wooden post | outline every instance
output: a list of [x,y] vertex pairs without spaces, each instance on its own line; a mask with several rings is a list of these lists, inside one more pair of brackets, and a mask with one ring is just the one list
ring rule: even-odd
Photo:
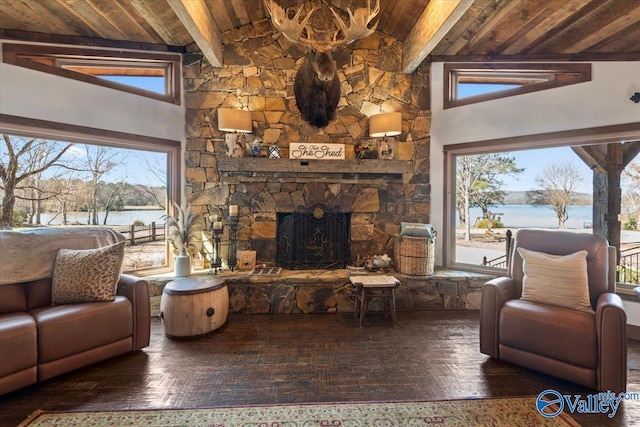
[[131,225],[130,226],[130,243],[132,246],[135,245],[135,225],[133,224]]
[[594,170],[593,173],[593,199],[592,210],[593,234],[608,238],[608,222],[606,221],[608,210],[608,192],[607,173]]
[[509,270],[511,258],[511,252],[512,236],[512,232],[509,228],[506,232],[506,237],[505,241],[506,249],[506,269]]
[[617,262],[620,262],[621,226],[619,216],[621,212],[621,174],[624,169],[640,152],[640,141],[626,141],[626,142],[603,144],[596,146],[592,145],[573,148],[577,155],[594,171],[593,180],[593,233],[605,237],[611,245],[616,248]]
[[156,225],[155,221],[151,223],[151,241],[156,241]]
[[606,215],[607,231],[607,239],[610,245],[616,247],[616,261],[620,260],[621,224],[619,217],[621,210],[621,174],[624,168],[622,143],[612,143],[607,145],[607,154],[606,158],[607,168],[608,210]]

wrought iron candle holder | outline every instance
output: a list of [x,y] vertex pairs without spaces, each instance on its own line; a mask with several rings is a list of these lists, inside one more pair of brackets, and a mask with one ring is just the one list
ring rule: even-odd
[[212,236],[213,250],[210,261],[211,271],[213,274],[217,274],[222,265],[220,254],[220,247],[221,239],[223,232],[223,228],[216,228],[212,226]]
[[234,271],[237,265],[237,236],[238,216],[229,216],[228,219],[229,232],[228,265],[230,270]]

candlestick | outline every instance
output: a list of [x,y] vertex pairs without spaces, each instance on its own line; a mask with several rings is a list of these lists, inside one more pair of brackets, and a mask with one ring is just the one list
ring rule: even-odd
[[229,216],[232,217],[237,217],[238,215],[238,206],[236,205],[230,205],[229,208]]
[[213,251],[211,255],[211,259],[210,263],[213,274],[217,274],[219,268],[221,267],[222,263],[220,255],[220,246],[221,238],[223,231],[222,227],[218,229],[214,228],[212,233],[213,245]]
[[238,216],[230,216],[228,220],[229,232],[229,237],[228,260],[228,266],[233,272],[237,265],[237,236]]

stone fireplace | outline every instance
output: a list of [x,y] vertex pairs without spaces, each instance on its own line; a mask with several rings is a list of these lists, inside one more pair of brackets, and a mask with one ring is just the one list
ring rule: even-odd
[[326,269],[346,268],[349,262],[350,224],[351,213],[347,212],[332,212],[325,205],[317,204],[310,211],[277,213],[276,252],[276,266],[290,269]]
[[[269,20],[263,19],[223,33],[223,67],[212,67],[197,49],[186,54],[183,67],[186,111],[185,178],[185,195],[193,210],[207,216],[214,214],[227,218],[229,205],[239,205],[238,250],[255,250],[258,263],[276,264],[278,247],[278,212],[309,212],[317,205],[325,206],[329,212],[350,212],[348,229],[349,239],[347,260],[355,260],[359,256],[393,254],[393,244],[401,221],[429,223],[430,205],[429,162],[429,131],[430,127],[428,63],[423,64],[412,74],[402,73],[402,44],[397,40],[379,32],[337,50],[333,56],[339,75],[342,93],[336,116],[326,128],[318,129],[303,121],[297,108],[293,91],[293,83],[298,63],[305,54],[305,49],[288,41],[273,29]],[[221,107],[252,111],[253,132],[247,139],[260,138],[265,155],[267,146],[278,144],[282,158],[231,158],[226,156],[225,134],[217,129],[218,111]],[[369,116],[388,111],[402,112],[402,132],[392,144],[394,155],[393,160],[355,159],[355,144],[369,140]],[[302,161],[288,158],[289,142],[345,144],[345,160],[314,160]],[[222,247],[228,238],[226,226]]]

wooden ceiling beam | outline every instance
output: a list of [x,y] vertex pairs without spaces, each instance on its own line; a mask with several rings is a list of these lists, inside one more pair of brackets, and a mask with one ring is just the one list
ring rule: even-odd
[[403,49],[403,71],[408,74],[413,73],[422,62],[438,44],[455,24],[473,4],[473,0],[431,0],[404,42]]
[[604,173],[610,168],[610,164],[608,164],[609,152],[615,148],[614,145],[621,145],[622,148],[621,153],[622,158],[620,159],[622,168],[626,167],[640,152],[640,141],[628,141],[623,143],[616,143],[582,146],[573,146],[572,149],[588,167],[597,172]]
[[214,68],[223,66],[222,36],[220,30],[204,0],[167,0],[169,4],[192,37],[206,58]]
[[527,31],[518,38],[514,40],[500,51],[501,54],[516,54],[525,50],[530,50],[535,46],[545,40],[548,32],[562,26],[571,15],[578,12],[585,4],[585,0],[564,0],[563,3],[542,5],[536,2],[536,6],[543,10],[541,17],[545,17],[533,27],[529,26]]
[[[546,39],[525,53],[533,54],[546,52],[573,53],[583,52],[587,50],[585,46],[590,46],[609,36],[612,32],[617,32],[616,28],[620,25],[624,27],[633,24],[636,17],[632,13],[637,7],[637,1],[599,0],[591,0],[586,2],[586,6],[570,16],[554,35],[552,30],[546,34]],[[630,15],[629,20],[621,18],[628,14]]]
[[624,33],[626,33],[628,28],[637,24],[640,20],[640,4],[636,8],[629,11],[625,14],[612,21],[597,27],[599,31],[593,31],[585,35],[585,37],[575,42],[564,50],[564,53],[587,51],[591,48],[604,40],[608,40],[615,36],[617,38],[624,38]]
[[599,149],[597,145],[590,145],[588,146],[575,146],[571,147],[572,149],[585,164],[591,169],[596,172],[604,173],[607,169],[607,163],[605,154]]
[[636,155],[640,153],[640,141],[628,141],[623,144],[623,166],[625,167],[632,161],[633,161]]
[[468,45],[470,40],[480,31],[483,24],[491,20],[510,0],[475,0],[473,4],[463,16],[433,51],[432,55],[460,55]]
[[129,6],[133,11],[131,12],[132,16],[141,16],[140,24],[152,28],[148,32],[154,35],[154,40],[159,43],[164,43],[170,45],[185,46],[193,43],[193,39],[175,13],[166,3],[160,2],[150,2],[146,0],[128,0]]
[[50,44],[87,46],[96,47],[102,47],[118,49],[155,51],[162,52],[185,53],[185,48],[182,46],[175,46],[169,45],[106,39],[94,37],[89,37],[71,36],[13,30],[0,29],[0,39],[7,39]]

